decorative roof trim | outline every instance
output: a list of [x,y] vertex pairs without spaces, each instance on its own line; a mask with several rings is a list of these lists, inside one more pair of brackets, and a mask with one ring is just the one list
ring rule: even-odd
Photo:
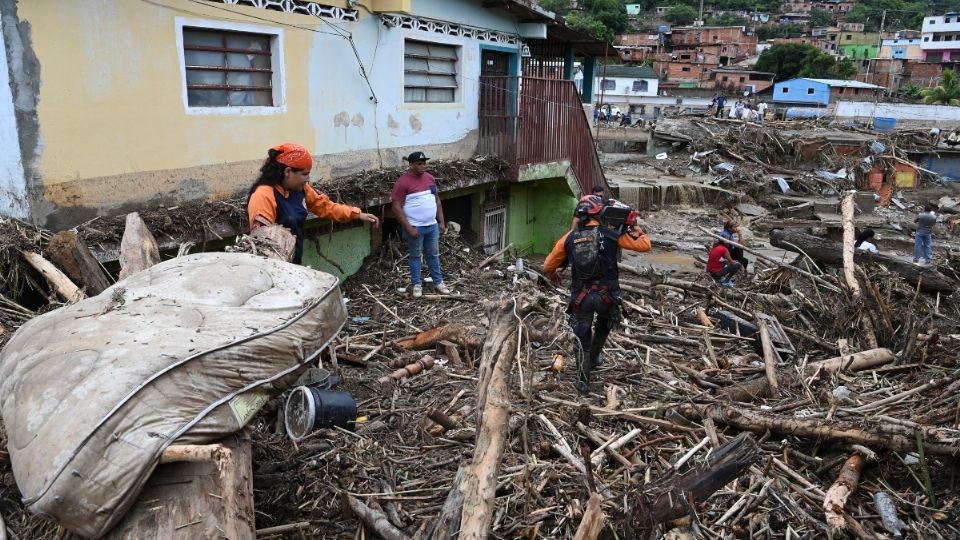
[[230,5],[239,5],[287,13],[294,13],[308,15],[320,18],[329,18],[344,21],[357,21],[359,17],[359,11],[332,6],[322,5],[314,2],[303,0],[211,0],[217,2]]
[[463,37],[502,44],[519,45],[520,39],[518,35],[453,23],[400,14],[381,14],[381,20],[387,27],[396,27],[453,36]]

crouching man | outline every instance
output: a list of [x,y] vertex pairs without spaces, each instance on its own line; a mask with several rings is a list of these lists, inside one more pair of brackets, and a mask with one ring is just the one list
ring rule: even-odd
[[575,215],[578,219],[576,228],[559,239],[545,261],[544,270],[548,278],[559,286],[560,280],[557,270],[562,266],[568,265],[572,268],[571,299],[568,307],[573,329],[579,343],[577,354],[578,373],[577,390],[581,393],[589,393],[591,369],[597,365],[605,342],[609,333],[620,319],[621,304],[617,261],[620,248],[641,252],[651,250],[651,241],[637,222],[638,213],[632,213],[619,231],[603,221],[602,213],[608,202],[596,195],[588,195],[581,198],[575,210]]

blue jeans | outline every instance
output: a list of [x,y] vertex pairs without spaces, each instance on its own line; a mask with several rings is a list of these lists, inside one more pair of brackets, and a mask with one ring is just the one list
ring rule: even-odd
[[409,252],[409,261],[413,285],[422,284],[421,271],[422,267],[421,256],[425,255],[430,274],[435,286],[443,282],[439,258],[439,224],[415,227],[419,234],[416,238],[411,237],[405,229],[401,229],[402,235],[407,244]]
[[923,233],[917,232],[915,236],[915,240],[914,261],[920,260],[921,256],[928,261],[932,261],[932,235],[929,233]]

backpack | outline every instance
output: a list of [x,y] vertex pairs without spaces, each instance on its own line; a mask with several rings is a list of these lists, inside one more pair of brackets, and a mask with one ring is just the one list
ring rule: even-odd
[[587,281],[598,279],[601,275],[600,238],[600,230],[596,227],[578,229],[572,233],[571,252],[569,257],[572,262],[577,279],[581,281]]

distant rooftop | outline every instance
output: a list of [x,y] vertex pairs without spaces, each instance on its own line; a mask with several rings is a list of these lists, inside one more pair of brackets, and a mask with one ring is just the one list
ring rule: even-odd
[[884,89],[884,87],[853,80],[824,79],[806,78],[798,78],[797,80],[808,80],[834,87],[840,87],[864,89]]
[[605,67],[599,66],[596,72],[598,76],[604,76],[610,78],[654,79],[659,78],[651,68],[646,66],[635,66],[609,65]]

